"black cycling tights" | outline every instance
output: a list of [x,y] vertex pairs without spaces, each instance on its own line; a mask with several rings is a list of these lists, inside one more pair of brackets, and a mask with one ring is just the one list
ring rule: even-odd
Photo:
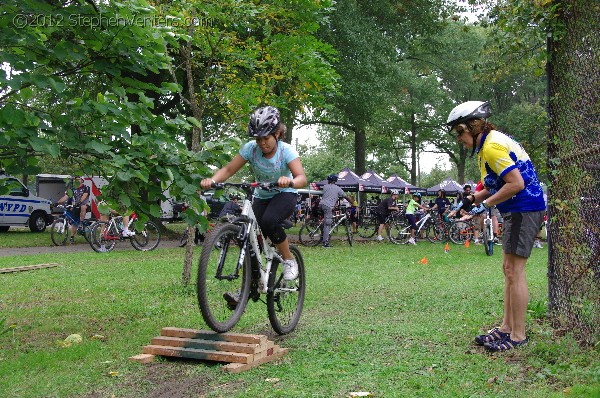
[[293,213],[296,203],[296,194],[291,192],[281,192],[270,199],[262,199],[254,198],[253,203],[253,210],[259,225],[263,233],[276,245],[284,241],[287,237],[284,228],[279,224],[284,220],[290,217]]

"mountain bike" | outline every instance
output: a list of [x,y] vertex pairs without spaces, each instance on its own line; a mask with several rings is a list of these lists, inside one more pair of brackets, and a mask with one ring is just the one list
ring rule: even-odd
[[[418,221],[416,223],[417,228],[415,232],[415,237],[418,237],[422,239],[427,239],[433,243],[440,242],[440,239],[437,238],[434,230],[435,226],[434,219],[431,214],[433,210],[428,210],[422,218]],[[412,226],[405,218],[404,219],[390,223],[390,238],[393,243],[398,244],[406,244],[411,236],[411,232]]]
[[[241,215],[230,222],[219,224],[205,237],[199,263],[197,281],[197,299],[202,316],[207,325],[216,332],[226,332],[235,326],[246,309],[249,300],[265,302],[261,297],[266,294],[266,302],[269,320],[274,330],[279,334],[286,334],[294,330],[298,323],[302,312],[306,286],[304,261],[299,250],[295,245],[290,245],[290,250],[298,265],[299,275],[297,279],[289,281],[283,279],[283,259],[269,239],[265,238],[260,229],[252,208],[251,198],[253,188],[277,190],[277,183],[216,183],[211,186],[215,188],[237,187],[245,193]],[[285,220],[282,224],[286,229],[292,226],[290,220]]]
[[115,216],[110,218],[109,221],[97,221],[91,226],[89,243],[93,250],[97,252],[109,252],[113,250],[118,241],[130,240],[131,245],[137,250],[142,251],[149,251],[155,249],[160,242],[160,232],[158,227],[153,221],[148,221],[144,223],[144,228],[140,229],[136,227],[137,216],[135,212],[129,218],[128,228],[133,234],[130,236],[123,236],[124,225],[122,216]]
[[[91,228],[91,226],[97,219],[85,219],[81,222],[79,214],[75,215],[72,212],[74,206],[70,205],[66,206],[62,205],[57,205],[57,207],[63,210],[63,215],[58,217],[52,224],[50,228],[52,242],[57,246],[64,246],[69,237],[71,225],[75,225],[77,229],[76,233],[82,235],[89,243],[89,235]],[[80,229],[80,223],[82,224]]]
[[[299,232],[299,240],[302,245],[307,246],[315,246],[324,241],[322,237],[325,219],[322,215],[317,218],[316,217],[305,219],[305,220]],[[333,223],[330,230],[330,237],[340,226],[344,226],[347,239],[350,246],[353,246],[353,237],[352,224],[350,220],[349,213],[350,209],[343,209],[340,207],[333,211]]]

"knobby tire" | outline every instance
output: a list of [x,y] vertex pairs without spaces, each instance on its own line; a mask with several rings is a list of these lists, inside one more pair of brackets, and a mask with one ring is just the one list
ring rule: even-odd
[[298,248],[294,245],[290,245],[290,250],[298,265],[299,274],[298,278],[292,281],[285,281],[283,278],[283,266],[279,261],[274,260],[272,265],[268,283],[267,308],[270,322],[275,332],[281,335],[289,333],[294,330],[298,323],[302,312],[306,286],[305,281],[305,269],[302,256]]
[[[220,333],[226,332],[235,326],[241,317],[245,310],[250,292],[251,276],[250,255],[243,242],[238,239],[241,227],[230,223],[225,223],[218,226],[207,235],[203,243],[199,264],[197,278],[197,299],[202,316],[207,325],[213,330]],[[243,251],[244,258],[241,269],[237,269],[239,258]],[[226,297],[237,297],[237,305],[233,305]]]
[[61,217],[56,219],[51,226],[51,239],[55,246],[64,246],[68,238],[69,234],[69,229],[70,227],[67,221],[65,223],[65,219]]

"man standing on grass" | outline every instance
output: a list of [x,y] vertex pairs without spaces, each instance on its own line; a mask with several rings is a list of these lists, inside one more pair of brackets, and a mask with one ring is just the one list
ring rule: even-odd
[[340,187],[335,184],[338,180],[338,175],[332,174],[327,177],[328,184],[323,187],[323,194],[320,203],[320,207],[324,214],[324,224],[322,240],[323,246],[328,248],[331,247],[330,242],[330,232],[333,222],[333,208],[340,197],[350,201],[349,199]]
[[399,211],[396,201],[399,195],[398,190],[392,188],[390,197],[383,200],[378,204],[377,209],[377,216],[379,225],[378,230],[378,235],[376,239],[379,241],[383,241],[384,239],[382,236],[383,229],[385,226],[387,234],[390,239],[390,234],[389,225],[386,225],[386,220],[389,214],[393,211]]

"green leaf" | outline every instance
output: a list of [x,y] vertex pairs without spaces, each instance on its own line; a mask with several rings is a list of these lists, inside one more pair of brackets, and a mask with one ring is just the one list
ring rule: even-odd
[[104,144],[104,143],[97,141],[89,141],[85,146],[85,148],[90,149],[98,153],[102,154],[111,150],[112,146]]

